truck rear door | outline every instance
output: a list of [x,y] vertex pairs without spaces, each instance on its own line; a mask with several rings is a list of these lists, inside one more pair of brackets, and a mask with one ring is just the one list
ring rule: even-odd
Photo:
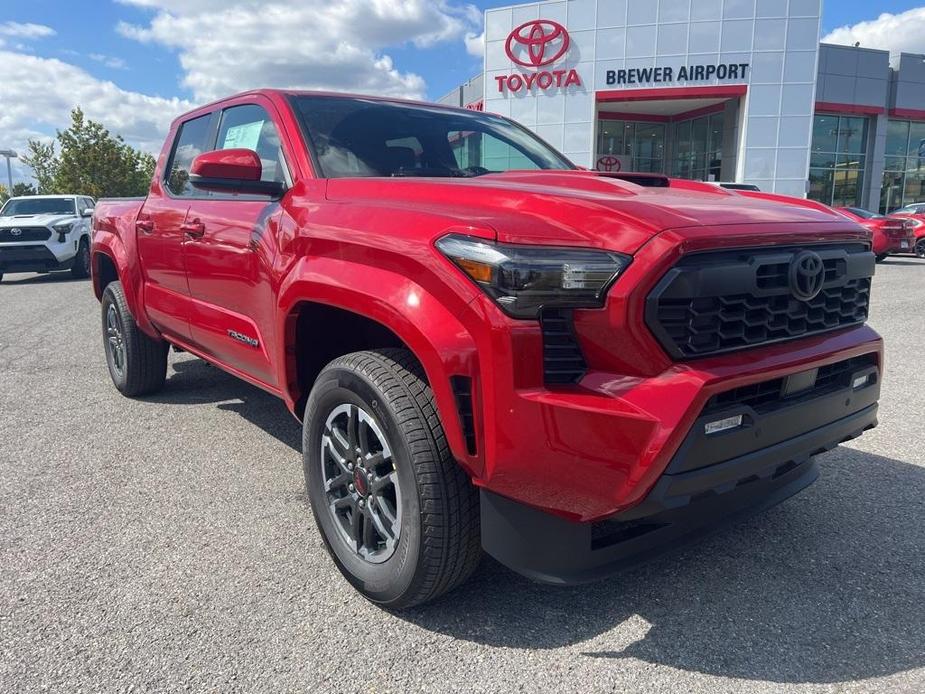
[[191,301],[184,257],[183,245],[187,238],[184,225],[186,221],[191,199],[200,194],[189,182],[189,171],[194,157],[209,149],[213,114],[205,114],[181,123],[178,127],[164,174],[152,183],[152,188],[136,220],[138,250],[145,277],[144,302],[150,320],[168,337],[173,336],[185,342],[191,339],[189,320]]

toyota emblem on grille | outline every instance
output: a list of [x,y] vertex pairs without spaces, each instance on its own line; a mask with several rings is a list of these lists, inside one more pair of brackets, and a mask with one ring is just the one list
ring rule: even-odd
[[798,299],[805,302],[815,298],[822,289],[825,277],[825,270],[822,258],[816,253],[812,251],[803,251],[793,259],[790,266],[789,281],[792,294]]
[[17,236],[15,237],[21,236],[23,232],[20,228],[13,228],[9,231],[11,236]]

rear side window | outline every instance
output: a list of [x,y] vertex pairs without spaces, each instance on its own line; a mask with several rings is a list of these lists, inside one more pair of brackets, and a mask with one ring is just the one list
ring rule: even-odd
[[166,180],[166,186],[173,195],[179,196],[190,197],[196,193],[189,181],[190,168],[195,157],[207,150],[208,145],[207,141],[211,120],[211,113],[183,123],[179,129],[171,159]]
[[223,112],[218,134],[216,150],[241,148],[255,151],[260,158],[262,166],[261,180],[265,181],[287,183],[285,164],[281,141],[276,127],[264,108],[255,104],[230,107]]

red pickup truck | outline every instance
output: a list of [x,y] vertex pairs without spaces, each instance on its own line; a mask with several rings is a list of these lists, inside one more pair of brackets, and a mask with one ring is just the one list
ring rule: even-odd
[[170,344],[282,398],[303,425],[303,459],[308,498],[331,556],[347,579],[369,599],[395,608],[423,603],[462,583],[485,551],[520,573],[552,584],[588,581],[791,496],[819,474],[813,457],[875,426],[882,366],[882,341],[866,323],[875,264],[869,233],[829,208],[806,201],[653,176],[613,175],[579,169],[528,130],[498,115],[365,96],[260,90],[208,104],[174,121],[145,200],[98,203],[93,220],[92,268],[109,371],[117,389],[133,398],[164,386]]

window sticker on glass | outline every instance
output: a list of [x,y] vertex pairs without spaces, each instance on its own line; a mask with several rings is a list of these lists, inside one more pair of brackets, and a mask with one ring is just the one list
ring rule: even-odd
[[227,130],[222,149],[229,149],[240,148],[256,150],[259,138],[265,121],[261,120],[231,127]]

